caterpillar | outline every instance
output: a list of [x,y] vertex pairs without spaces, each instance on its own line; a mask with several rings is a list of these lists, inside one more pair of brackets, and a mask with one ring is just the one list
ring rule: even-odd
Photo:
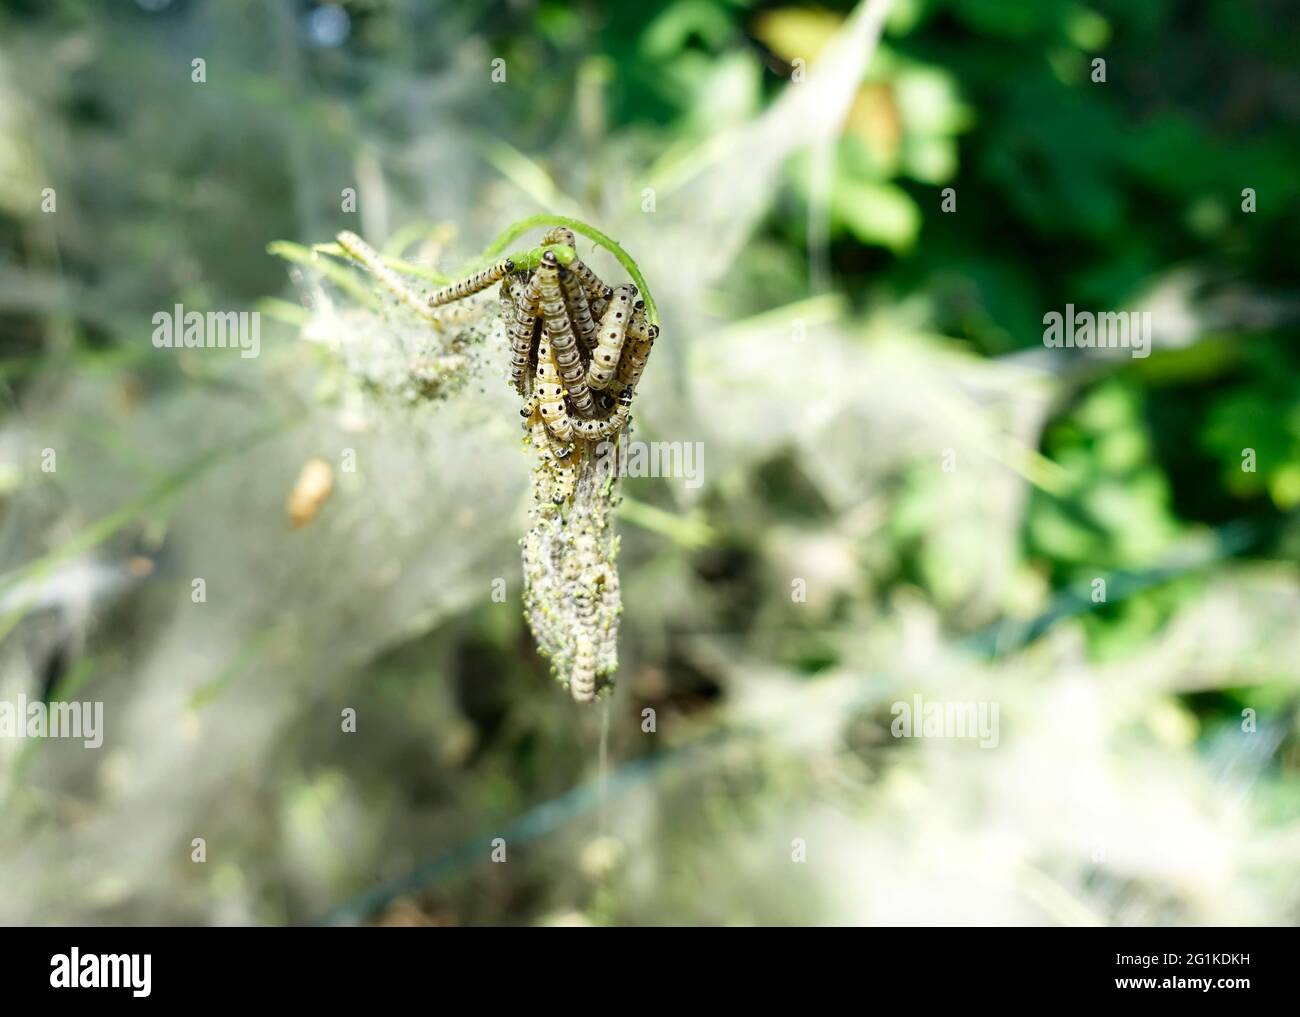
[[502,282],[499,292],[499,304],[500,318],[507,341],[510,340],[517,311],[518,295],[516,291],[517,278],[512,276]]
[[514,314],[509,334],[511,353],[511,382],[519,394],[524,393],[532,357],[541,293],[539,282],[534,274],[526,284],[514,279],[511,290],[514,295]]
[[570,401],[581,416],[590,418],[595,415],[595,406],[584,378],[584,370],[560,285],[557,262],[553,253],[547,251],[533,278],[538,281],[542,296],[541,309],[550,343],[551,351],[558,372],[564,383]]
[[528,432],[533,421],[533,417],[537,412],[539,401],[538,393],[533,392],[525,402],[524,406],[520,409],[520,414],[523,419],[523,426],[525,431]]
[[[589,267],[575,256],[570,266],[577,282],[593,300],[607,294],[609,289]],[[541,241],[541,246],[556,245],[565,245],[576,252],[576,237],[571,229],[561,226],[549,228],[544,234]]]
[[643,302],[639,301],[634,307],[634,311],[627,328],[627,336],[632,339],[653,341],[658,335],[660,327],[648,323]]
[[436,307],[459,300],[488,288],[514,270],[514,262],[507,258],[462,280],[435,290],[427,299],[428,306]]
[[607,287],[601,296],[590,301],[590,309],[594,318],[598,321],[603,318],[613,294],[613,288]]
[[556,226],[547,230],[542,237],[541,244],[543,246],[560,244],[576,250],[576,238],[574,233],[571,229],[561,226]]
[[575,420],[570,422],[574,432],[579,437],[589,441],[597,441],[611,437],[619,432],[628,420],[630,409],[632,389],[628,388],[620,394],[619,403],[614,412],[608,417],[602,420]]
[[562,504],[572,500],[577,481],[577,466],[574,461],[572,446],[562,445],[549,433],[545,423],[539,416],[532,428],[532,442],[539,447],[541,459],[551,482],[549,497],[554,504]]
[[594,301],[609,298],[611,288],[601,281],[594,271],[584,264],[580,258],[575,257],[568,267],[590,299]]
[[591,389],[602,390],[607,387],[617,371],[626,333],[627,325],[633,310],[633,300],[637,293],[636,286],[625,284],[615,289],[610,299],[608,308],[601,320],[597,347],[593,352],[587,375],[587,384]]
[[539,402],[538,409],[549,431],[562,441],[569,441],[572,436],[572,427],[564,399],[565,390],[551,354],[550,336],[547,326],[543,325],[542,335],[537,348],[537,364],[534,386]]
[[524,417],[524,427],[531,443],[536,448],[541,466],[551,483],[549,499],[558,504],[571,500],[576,487],[577,469],[573,454],[573,447],[559,442],[549,431],[539,412],[539,398],[535,393],[521,412]]
[[572,271],[563,267],[559,273],[560,282],[574,330],[588,357],[597,344],[598,325],[594,319],[586,292]]
[[583,634],[579,634],[576,641],[573,665],[569,684],[572,697],[576,702],[587,703],[594,700],[596,687],[596,656],[590,638]]
[[622,388],[622,396],[626,396],[629,400],[639,382],[659,330],[657,326],[647,324],[643,309],[639,308],[634,313],[627,330],[627,335],[633,341],[625,345],[620,360],[617,377],[618,383]]

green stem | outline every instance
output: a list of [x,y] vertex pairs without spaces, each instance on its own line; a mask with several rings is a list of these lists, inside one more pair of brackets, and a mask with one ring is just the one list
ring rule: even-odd
[[577,219],[548,213],[543,213],[517,221],[505,229],[486,249],[477,263],[460,274],[467,274],[480,264],[494,262],[512,242],[530,230],[546,226],[564,226],[609,250],[624,268],[637,286],[644,301],[648,324],[661,325],[656,304],[646,281],[635,261],[616,241],[601,231]]
[[557,261],[566,266],[570,264],[576,256],[572,250],[562,245],[545,245],[506,255],[513,261],[516,271],[533,271],[538,267],[544,254],[548,252],[555,254]]

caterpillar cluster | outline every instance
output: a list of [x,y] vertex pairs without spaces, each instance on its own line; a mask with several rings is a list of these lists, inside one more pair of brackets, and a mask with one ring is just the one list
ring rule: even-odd
[[519,396],[525,440],[536,452],[529,531],[522,541],[525,584],[525,614],[542,654],[550,659],[556,677],[578,702],[591,702],[610,685],[617,666],[617,626],[622,610],[616,561],[619,544],[612,525],[618,447],[630,422],[631,404],[658,332],[633,284],[610,287],[577,257],[574,233],[558,226],[543,235],[540,258],[529,256],[530,271],[507,258],[462,280],[424,294],[412,290],[361,239],[350,233],[339,234],[339,245],[366,268],[397,298],[440,331],[459,321],[456,303],[499,284],[501,317],[510,352],[510,384]]
[[608,286],[577,257],[574,233],[565,227],[550,229],[541,240],[543,248],[564,245],[573,253],[566,266],[550,251],[545,251],[535,271],[513,271],[502,262],[501,302],[502,318],[510,346],[510,381],[522,400],[521,414],[525,432],[543,468],[541,499],[559,506],[572,505],[579,466],[590,457],[592,448],[621,434],[628,422],[633,397],[659,329],[648,322],[635,285]]
[[547,250],[534,272],[508,272],[501,284],[502,319],[510,347],[510,382],[522,400],[521,414],[527,439],[536,452],[529,530],[523,541],[526,617],[542,654],[550,659],[554,673],[578,702],[589,702],[610,685],[617,666],[617,632],[622,608],[616,563],[618,544],[612,523],[617,475],[609,466],[629,422],[632,401],[659,329],[649,322],[635,285],[609,286],[577,257],[574,233],[559,226],[544,234],[541,247],[564,245],[573,253],[566,266]]

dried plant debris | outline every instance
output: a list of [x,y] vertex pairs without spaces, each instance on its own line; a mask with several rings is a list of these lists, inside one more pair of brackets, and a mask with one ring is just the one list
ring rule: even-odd
[[573,230],[562,226],[548,229],[537,249],[508,257],[430,292],[420,290],[353,232],[343,232],[336,238],[342,251],[365,268],[408,319],[420,319],[421,329],[402,328],[395,344],[382,349],[353,335],[338,347],[349,360],[350,371],[375,389],[415,401],[443,396],[465,381],[467,349],[482,342],[490,305],[478,296],[499,284],[498,306],[503,335],[510,349],[510,384],[519,396],[525,441],[535,452],[529,532],[522,541],[525,584],[525,614],[542,654],[550,659],[555,676],[579,702],[591,702],[610,687],[617,664],[618,620],[622,610],[616,564],[618,542],[613,525],[618,445],[630,426],[632,401],[658,332],[635,285],[609,286],[578,258]]
[[[330,350],[348,381],[370,396],[396,405],[419,406],[459,393],[471,375],[477,357],[493,327],[496,312],[488,301],[465,301],[453,307],[434,309],[420,287],[385,263],[381,255],[353,232],[339,233],[338,246],[378,281],[382,294],[376,307],[352,306],[313,316],[304,336]],[[319,292],[310,299],[314,306],[328,302]]]

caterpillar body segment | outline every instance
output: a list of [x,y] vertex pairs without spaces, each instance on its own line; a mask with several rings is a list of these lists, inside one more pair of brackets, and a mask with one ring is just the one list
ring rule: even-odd
[[[588,300],[608,299],[610,288],[596,274],[591,268],[575,256],[567,269],[562,269],[562,275],[571,273],[571,280],[566,289],[566,298],[572,310],[576,307],[572,290],[580,290]],[[572,230],[566,227],[559,226],[548,229],[544,234],[541,241],[542,246],[553,245],[563,245],[576,252],[576,237]]]
[[507,258],[462,280],[435,290],[428,298],[428,306],[436,307],[459,300],[488,288],[493,285],[514,270],[514,262]]
[[628,283],[615,289],[600,323],[597,344],[588,367],[587,384],[592,390],[603,390],[608,386],[617,372],[636,293],[636,288]]

